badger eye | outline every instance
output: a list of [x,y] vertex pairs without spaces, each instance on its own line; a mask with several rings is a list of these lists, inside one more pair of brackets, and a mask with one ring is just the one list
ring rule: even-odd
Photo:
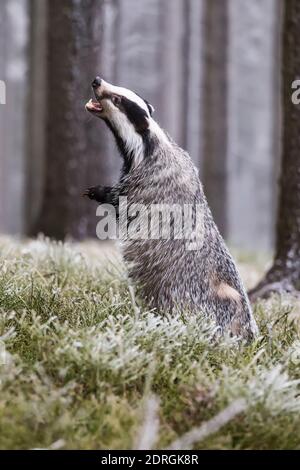
[[113,95],[115,96],[112,96],[112,101],[115,106],[119,106],[121,103],[121,97],[117,95]]

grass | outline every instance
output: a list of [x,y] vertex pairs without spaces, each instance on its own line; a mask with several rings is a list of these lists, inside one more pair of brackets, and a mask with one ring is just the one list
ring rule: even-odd
[[[42,239],[25,243],[7,239],[0,239],[0,360],[6,364],[0,365],[0,449],[56,448],[71,449],[127,449],[141,447],[166,448],[190,430],[206,423],[211,430],[189,445],[199,449],[300,449],[300,320],[299,300],[289,297],[276,297],[255,306],[255,314],[261,330],[260,336],[252,346],[241,345],[231,339],[213,340],[214,325],[208,325],[200,316],[162,317],[139,308],[129,287],[121,260],[114,250],[95,243],[76,245],[55,244]],[[246,257],[240,271],[253,282],[257,264]],[[245,405],[243,410],[228,416],[226,408],[242,399]],[[223,412],[227,417],[222,424],[219,414]],[[211,427],[213,417],[216,425]]]

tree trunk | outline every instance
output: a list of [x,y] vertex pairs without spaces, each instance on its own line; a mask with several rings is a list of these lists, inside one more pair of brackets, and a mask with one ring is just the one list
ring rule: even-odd
[[285,4],[285,8],[282,43],[282,60],[283,138],[279,206],[277,224],[276,253],[273,265],[259,285],[249,293],[253,301],[258,297],[264,297],[275,291],[300,291],[300,285],[300,106],[293,104],[291,97],[292,93],[291,85],[293,81],[300,78],[300,57],[298,52],[300,48],[300,2],[296,0],[288,0]]
[[26,135],[24,122],[26,117],[27,66],[26,59],[28,32],[28,16],[27,1],[21,0],[1,0],[0,5],[0,80],[4,80],[6,87],[6,104],[0,104],[0,231],[5,233],[18,234],[23,232],[24,222],[23,206],[24,194],[24,161],[23,157],[25,145]]
[[281,40],[280,34],[282,19],[280,8],[281,0],[231,0],[227,2],[229,19],[228,29],[228,59],[227,63],[228,73],[227,97],[228,107],[227,192],[228,231],[227,239],[231,245],[241,250],[263,252],[270,250],[275,244],[275,227],[277,215],[277,179],[280,163],[280,152],[278,144],[280,140],[279,112],[280,92],[280,76],[278,72],[280,65],[279,53]]
[[30,116],[27,123],[26,173],[25,202],[25,233],[28,235],[34,235],[37,219],[40,214],[42,204],[45,163],[45,126],[48,110],[46,109],[47,73],[47,0],[30,0],[30,30],[29,65],[29,76],[28,83],[30,84],[27,99],[27,109]]
[[185,130],[183,146],[187,150],[200,171],[200,176],[202,179],[203,149],[203,132],[205,117],[201,115],[203,108],[204,92],[203,87],[204,63],[203,59],[205,46],[205,35],[203,31],[203,27],[205,10],[205,4],[204,0],[186,0],[185,4],[184,18],[185,16],[184,47],[182,54],[185,61],[183,87],[186,95],[184,123]]
[[222,0],[207,0],[205,4],[204,19],[204,31],[206,44],[205,57],[203,113],[204,150],[203,175],[204,189],[217,224],[223,236],[227,236],[227,124],[228,120],[227,99],[227,57],[228,35],[228,3]]
[[106,158],[106,141],[103,137],[104,128],[99,121],[90,117],[84,109],[85,102],[91,97],[90,85],[94,77],[101,72],[100,65],[102,30],[102,10],[103,2],[98,0],[48,0],[48,38],[46,112],[47,122],[45,144],[45,182],[42,207],[34,232],[42,232],[51,237],[58,239],[63,239],[68,236],[78,239],[94,235],[96,223],[95,206],[80,196],[86,187],[101,183],[109,182],[111,175],[110,166]]

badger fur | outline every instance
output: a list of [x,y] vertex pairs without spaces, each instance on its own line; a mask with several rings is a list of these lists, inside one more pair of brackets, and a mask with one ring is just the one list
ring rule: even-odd
[[86,192],[87,196],[101,203],[109,203],[118,208],[119,196],[126,196],[129,204],[142,204],[147,207],[156,204],[174,204],[182,206],[189,203],[195,216],[195,206],[200,207],[201,221],[196,233],[191,228],[190,239],[196,243],[193,249],[187,249],[186,240],[178,239],[174,236],[169,239],[131,239],[127,237],[123,242],[123,254],[128,267],[130,277],[140,288],[142,296],[149,304],[160,312],[170,312],[181,311],[213,316],[220,331],[249,340],[253,339],[257,332],[257,328],[246,293],[234,262],[215,224],[204,194],[197,170],[188,154],[175,143],[171,139],[152,118],[153,107],[134,92],[124,88],[113,86],[98,77],[92,82],[96,101],[90,101],[86,106],[87,110],[104,121],[114,135],[124,163],[119,183],[113,187],[91,187]]

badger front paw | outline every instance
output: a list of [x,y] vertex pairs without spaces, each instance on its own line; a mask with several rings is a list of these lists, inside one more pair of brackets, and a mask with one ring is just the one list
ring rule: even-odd
[[107,203],[111,203],[112,197],[112,188],[107,186],[103,186],[99,185],[101,186],[94,186],[87,189],[83,194],[83,196],[85,196],[92,200],[94,200],[98,202],[103,204]]
[[97,200],[98,202],[99,192],[101,190],[101,186],[94,186],[85,190],[83,194],[84,197],[87,197],[92,200]]

